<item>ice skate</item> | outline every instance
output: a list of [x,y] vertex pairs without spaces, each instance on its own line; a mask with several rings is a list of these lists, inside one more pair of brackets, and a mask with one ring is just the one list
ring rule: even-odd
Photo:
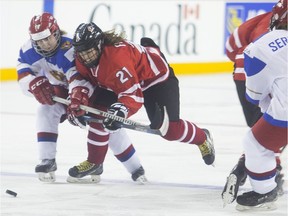
[[215,155],[215,151],[213,143],[213,139],[210,133],[207,129],[203,129],[205,133],[207,138],[206,139],[204,143],[200,145],[198,145],[198,147],[202,155],[202,157],[204,161],[207,165],[214,165]]
[[43,182],[55,182],[56,178],[55,176],[55,172],[57,169],[57,165],[55,159],[43,159],[40,164],[38,164],[35,168],[35,172],[37,173],[38,177],[39,180]]
[[143,167],[142,166],[140,167],[134,172],[133,172],[131,177],[133,180],[134,181],[139,183],[140,184],[146,184],[148,181],[145,175],[145,171]]
[[[69,169],[69,177],[67,178],[67,182],[72,183],[99,183],[101,179],[100,176],[103,172],[103,165],[101,164],[98,165],[90,162],[86,160],[78,165],[73,167]],[[84,178],[88,176],[91,178]]]
[[259,211],[260,210],[264,211],[273,210],[277,208],[275,202],[277,199],[277,188],[276,188],[271,191],[265,194],[260,194],[253,191],[248,192],[241,195],[237,197],[237,204],[236,208],[238,211],[257,210]]
[[277,188],[278,196],[280,196],[284,195],[284,191],[283,187],[284,181],[284,175],[285,174],[281,173],[282,167],[281,165],[277,165],[277,166],[276,170],[277,169],[276,173],[275,180],[277,184]]
[[223,206],[225,207],[228,204],[230,204],[236,199],[239,188],[239,186],[240,186],[244,185],[247,178],[247,175],[245,171],[245,156],[243,155],[239,160],[237,164],[232,170],[227,178],[227,180],[223,190],[222,193]]

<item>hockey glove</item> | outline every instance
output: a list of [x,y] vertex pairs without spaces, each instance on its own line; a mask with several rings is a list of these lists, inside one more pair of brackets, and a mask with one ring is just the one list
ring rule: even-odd
[[[108,110],[109,115],[110,114],[124,118],[126,118],[128,115],[128,108],[123,104],[118,102],[113,104],[112,104]],[[121,128],[121,123],[115,120],[109,118],[105,118],[102,123],[105,130],[112,132],[116,132],[117,130]]]
[[69,115],[71,114],[77,117],[85,114],[85,111],[80,109],[80,105],[84,105],[87,106],[89,101],[89,95],[88,97],[89,90],[88,88],[80,86],[73,88],[71,93],[70,96],[71,103],[70,104],[67,111]]
[[70,124],[75,125],[73,126],[78,126],[83,129],[86,129],[86,122],[84,118],[83,117],[83,116],[76,117],[76,116],[70,113],[70,115],[68,112],[67,118]]
[[36,100],[42,104],[46,104],[51,105],[55,104],[55,103],[52,98],[54,95],[55,97],[55,92],[53,86],[52,86],[47,78],[43,76],[39,76],[41,77],[37,77],[29,83],[29,89],[36,99]]

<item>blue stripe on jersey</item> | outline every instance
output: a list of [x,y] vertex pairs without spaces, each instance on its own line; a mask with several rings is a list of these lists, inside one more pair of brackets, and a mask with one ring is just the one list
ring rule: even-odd
[[[61,39],[61,43],[55,55],[54,56],[45,58],[46,61],[50,63],[55,65],[62,70],[63,70],[63,73],[66,73],[70,68],[75,67],[75,60],[73,59],[69,59],[65,56],[66,52],[72,48],[72,39],[64,36],[62,36]],[[18,60],[20,63],[24,63],[29,65],[33,65],[38,61],[44,58],[39,54],[35,51],[35,50],[32,46],[28,48],[30,49],[24,49],[24,53],[22,47],[21,49]],[[25,71],[25,72],[30,71],[31,73],[31,68],[24,68],[20,70],[19,69],[18,74],[19,74]]]
[[255,57],[251,58],[246,54],[244,52],[244,68],[247,76],[249,77],[254,75],[258,73],[263,70],[263,69],[266,65],[266,63],[265,63],[259,59]]
[[53,15],[54,11],[54,0],[44,0],[43,5],[43,12],[48,12]]
[[22,63],[27,63],[31,65],[35,62],[43,58],[42,56],[35,51],[32,47],[31,45],[31,48],[27,50],[26,49],[24,53],[22,48],[20,51],[20,52],[19,56],[18,61]]
[[245,96],[248,101],[253,104],[258,105],[259,105],[259,100],[255,100],[250,97],[249,96],[246,92],[245,95]]
[[284,128],[288,128],[288,122],[286,121],[274,119],[273,117],[266,113],[264,113],[263,118],[269,123],[274,126],[276,126]]
[[251,179],[261,181],[273,178],[276,174],[276,168],[272,170],[264,173],[256,173],[252,172],[247,169],[246,170],[246,171],[250,178],[253,178]]

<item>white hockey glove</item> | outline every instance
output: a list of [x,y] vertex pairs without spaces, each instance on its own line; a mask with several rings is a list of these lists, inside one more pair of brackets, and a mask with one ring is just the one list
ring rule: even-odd
[[[124,118],[126,118],[128,115],[128,108],[123,104],[118,102],[113,104],[112,104],[108,110],[109,115],[110,114]],[[105,130],[109,131],[110,132],[115,132],[121,128],[121,125],[122,123],[115,120],[113,120],[109,118],[105,118],[102,123]]]

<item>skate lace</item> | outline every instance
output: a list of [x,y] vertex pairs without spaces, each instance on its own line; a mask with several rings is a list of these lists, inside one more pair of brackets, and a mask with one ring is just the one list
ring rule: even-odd
[[88,170],[92,167],[94,166],[94,164],[89,162],[90,161],[85,161],[76,166],[79,171]]
[[205,156],[211,154],[211,151],[208,145],[207,141],[204,142],[204,143],[198,146],[201,152],[202,156]]

